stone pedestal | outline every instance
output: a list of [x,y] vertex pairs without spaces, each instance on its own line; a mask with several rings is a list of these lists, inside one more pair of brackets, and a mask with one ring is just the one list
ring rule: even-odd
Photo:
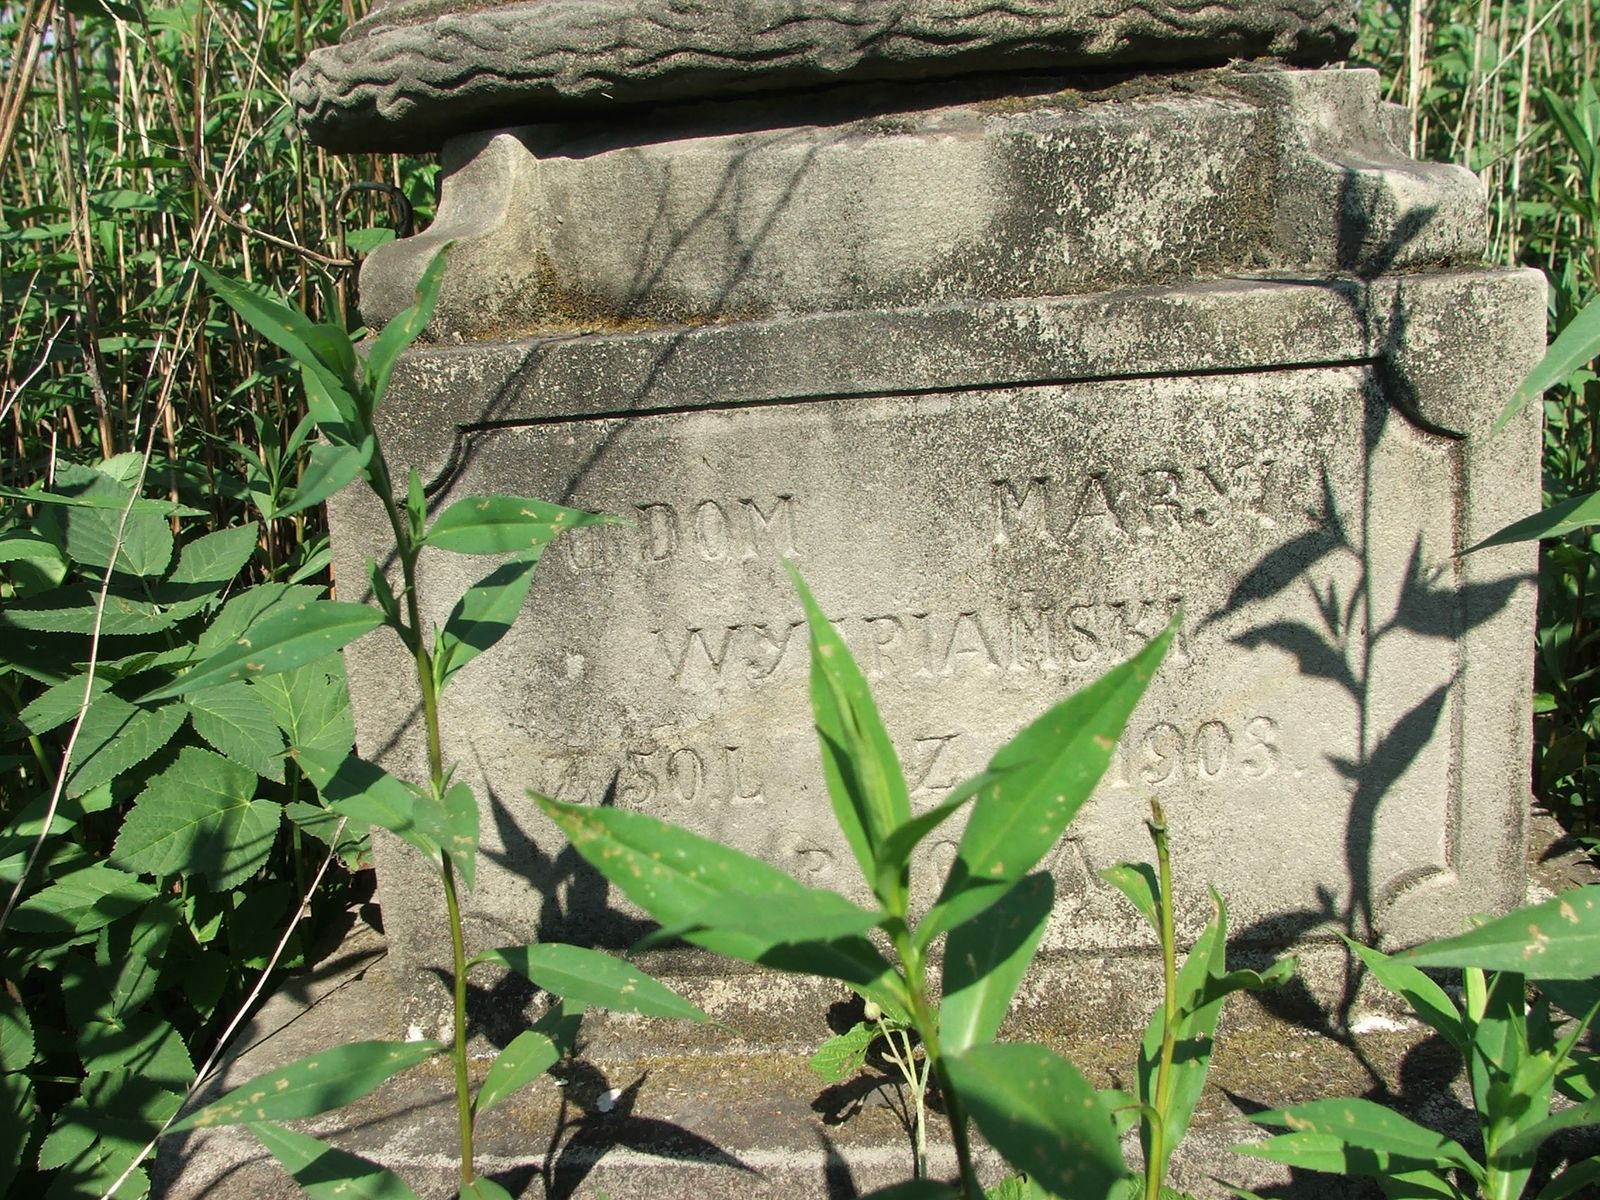
[[[1543,347],[1543,281],[1534,273],[1483,269],[1483,196],[1469,173],[1408,160],[1370,72],[1285,66],[1332,58],[1350,27],[1346,12],[1245,4],[1201,20],[1066,3],[978,16],[948,3],[729,5],[386,5],[298,77],[295,96],[315,135],[342,149],[443,144],[443,194],[434,226],[372,255],[361,278],[364,310],[376,325],[408,303],[419,271],[446,241],[455,246],[434,326],[399,365],[382,420],[391,464],[419,469],[435,503],[506,491],[623,515],[629,523],[567,534],[545,557],[522,619],[445,694],[446,751],[483,799],[483,854],[466,918],[474,948],[555,938],[623,949],[647,928],[535,813],[525,791],[647,811],[725,840],[815,884],[860,890],[822,787],[808,702],[805,633],[782,563],[795,561],[871,679],[919,808],[935,803],[1041,709],[1120,661],[1182,612],[1177,644],[1129,727],[1108,777],[1049,861],[1061,902],[1011,1028],[1088,1056],[1143,1023],[1159,977],[1141,921],[1095,872],[1148,851],[1142,821],[1153,794],[1171,817],[1183,930],[1198,931],[1208,882],[1228,897],[1240,955],[1305,947],[1311,969],[1292,997],[1235,1014],[1237,1044],[1285,1045],[1278,1018],[1348,1001],[1336,932],[1397,944],[1454,931],[1470,912],[1510,907],[1523,897],[1533,614],[1532,550],[1462,551],[1540,503],[1537,413],[1491,437],[1493,417]],[[753,974],[694,952],[663,950],[645,962],[727,1023],[714,1034],[615,1020],[598,1024],[592,1050],[632,1080],[648,1063],[686,1055],[712,1095],[746,1077],[777,1119],[821,1088],[790,1068],[822,1038],[837,986]],[[448,948],[429,872],[401,845],[380,845],[380,890],[402,1024],[433,1031]],[[420,775],[415,714],[399,647],[371,637],[347,655],[363,751],[401,774]],[[338,577],[350,588],[387,546],[378,509],[353,491],[330,506]],[[439,621],[485,563],[439,553],[423,560],[423,608]],[[482,1014],[490,1037],[528,998],[505,990]],[[925,847],[924,900],[960,827]]]

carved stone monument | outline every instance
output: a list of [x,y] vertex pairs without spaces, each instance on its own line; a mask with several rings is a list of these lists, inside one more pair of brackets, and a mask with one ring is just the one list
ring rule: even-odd
[[[497,490],[620,514],[630,522],[568,534],[546,556],[523,619],[446,694],[447,749],[483,797],[484,854],[467,921],[480,947],[555,937],[623,948],[643,929],[526,801],[526,790],[647,811],[725,840],[815,884],[853,889],[854,864],[829,814],[810,723],[805,632],[782,562],[798,565],[871,679],[919,805],[933,804],[1043,708],[1130,654],[1181,611],[1179,640],[1123,738],[1112,770],[1053,857],[1060,907],[1016,1018],[1018,1027],[1127,1077],[1128,1039],[1155,1000],[1148,938],[1132,910],[1095,872],[1146,852],[1147,796],[1160,797],[1171,819],[1184,920],[1197,930],[1209,881],[1228,899],[1239,948],[1305,945],[1310,993],[1331,1005],[1343,984],[1333,932],[1400,943],[1454,931],[1469,913],[1518,903],[1524,886],[1533,602],[1528,549],[1460,552],[1539,504],[1539,440],[1532,411],[1491,437],[1493,417],[1543,345],[1544,291],[1536,273],[1484,269],[1484,196],[1470,173],[1408,158],[1401,112],[1380,102],[1374,73],[1335,67],[1355,27],[1347,2],[1044,0],[1000,8],[957,0],[613,0],[504,3],[389,0],[296,75],[292,93],[311,138],[338,150],[439,150],[445,169],[433,227],[373,253],[361,273],[362,310],[375,326],[409,303],[417,275],[446,241],[454,246],[435,325],[401,365],[386,413],[390,462],[420,469],[435,503]],[[665,1090],[637,1097],[764,1176],[679,1154],[675,1187],[820,1191],[832,1161],[862,1187],[904,1173],[895,1139],[817,1126],[802,1062],[842,991],[669,950],[648,963],[727,1023],[714,1042],[666,1026],[602,1023],[591,1048],[614,1063],[654,1061]],[[445,942],[428,871],[401,846],[380,846],[380,901],[407,1022],[437,1020]],[[415,774],[417,746],[402,651],[372,637],[347,656],[363,751]],[[352,492],[331,507],[338,577],[348,590],[387,543],[378,511]],[[1231,1014],[1245,1094],[1280,1099],[1286,1078],[1249,1082],[1249,1054],[1280,1054],[1247,1001]],[[441,554],[425,563],[424,598],[437,617],[484,565]],[[746,1145],[715,1116],[719,1092],[775,1113]],[[1186,1180],[1262,1178],[1259,1167],[1202,1149]],[[600,1161],[611,1196],[652,1191]],[[762,1159],[761,1137],[797,1139],[794,1160]],[[949,861],[954,833],[929,847],[926,875]],[[673,1073],[671,1055],[715,1065]]]

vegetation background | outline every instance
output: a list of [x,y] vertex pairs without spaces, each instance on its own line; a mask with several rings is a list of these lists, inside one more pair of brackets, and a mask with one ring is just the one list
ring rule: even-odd
[[[327,857],[292,763],[251,757],[209,714],[172,713],[184,725],[131,759],[126,736],[67,750],[77,724],[54,702],[84,688],[85,642],[99,624],[40,629],[17,624],[31,603],[63,604],[119,567],[96,559],[86,523],[70,538],[38,489],[146,496],[170,502],[144,527],[158,558],[163,524],[177,539],[146,577],[124,569],[126,600],[166,604],[186,586],[196,607],[161,630],[168,651],[214,633],[251,584],[276,589],[330,584],[325,526],[301,487],[309,488],[303,402],[291,376],[197,279],[195,262],[290,296],[316,317],[354,327],[354,259],[411,221],[429,219],[436,164],[381,156],[329,157],[298,137],[284,90],[294,66],[360,16],[363,0],[147,3],[142,0],[0,0],[0,646],[0,897],[21,879],[50,798],[67,801],[0,940],[0,1094],[20,1119],[0,1122],[0,1187],[97,1196],[127,1169],[272,961],[278,937]],[[1553,335],[1600,291],[1600,98],[1594,89],[1600,0],[1368,0],[1355,60],[1380,70],[1390,99],[1409,108],[1416,155],[1471,167],[1490,188],[1490,261],[1536,266],[1549,276]],[[1537,788],[1543,800],[1577,837],[1600,835],[1600,575],[1588,531],[1545,544],[1541,558]],[[139,801],[201,755],[249,766],[232,777],[243,809],[277,805],[265,843],[242,857],[156,869],[117,842]],[[1585,369],[1545,398],[1547,503],[1600,488],[1600,379]],[[359,895],[360,845],[342,843],[308,922],[284,947],[280,968],[299,962],[318,927]],[[226,555],[206,537],[254,522]],[[332,696],[326,728],[335,739],[349,726]],[[139,980],[112,969],[141,944]],[[158,894],[166,925],[139,915]],[[276,746],[303,734],[279,720]],[[90,875],[106,888],[84,897]],[[120,1194],[140,1192],[137,1171]],[[114,662],[101,683],[116,691]]]

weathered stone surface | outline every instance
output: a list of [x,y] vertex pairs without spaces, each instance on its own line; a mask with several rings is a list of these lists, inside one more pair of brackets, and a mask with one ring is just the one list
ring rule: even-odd
[[1372,72],[1232,68],[1097,92],[1071,91],[952,102],[947,89],[926,112],[872,113],[844,104],[804,125],[739,131],[745,112],[717,106],[718,132],[702,132],[698,120],[610,132],[573,126],[537,127],[457,138],[446,147],[440,211],[426,233],[379,248],[362,271],[362,313],[379,325],[411,302],[417,277],[442,245],[452,242],[452,265],[430,337],[467,340],[655,323],[722,321],[776,314],[924,304],[944,300],[1057,295],[1271,270],[1373,276],[1386,270],[1477,262],[1487,229],[1481,188],[1469,172],[1407,159]]
[[1005,5],[963,0],[531,0],[520,3],[402,2],[379,5],[336,46],[315,52],[293,78],[290,91],[301,122],[314,140],[335,150],[435,150],[450,134],[593,113],[610,116],[636,105],[785,91],[846,82],[939,78],[979,72],[1101,69],[1214,63],[1266,55],[1304,64],[1334,61],[1354,39],[1355,7],[1351,0],[1235,0],[1197,5],[1168,0],[1041,0]]
[[[1494,412],[1540,349],[1543,285],[1534,273],[1468,271],[1360,281],[1238,280],[1076,297],[935,305],[412,352],[385,410],[391,457],[436,481],[434,501],[504,490],[627,515],[634,524],[569,536],[546,556],[523,620],[446,693],[447,750],[483,797],[484,857],[467,921],[478,946],[559,937],[625,946],[642,927],[538,817],[524,791],[647,810],[723,839],[815,883],[860,892],[820,781],[807,697],[804,631],[781,563],[794,559],[871,677],[919,806],[933,803],[1042,709],[1136,649],[1183,608],[1180,642],[1130,726],[1111,774],[1050,862],[1061,898],[1040,974],[1038,1028],[1066,1028],[1085,955],[1119,954],[1148,940],[1131,911],[1094,872],[1145,852],[1145,796],[1160,795],[1172,821],[1189,932],[1206,913],[1205,882],[1227,895],[1242,942],[1275,943],[1339,929],[1399,942],[1454,930],[1469,912],[1511,905],[1521,894],[1530,690],[1531,554],[1525,547],[1456,555],[1539,502],[1536,418],[1488,438]],[[444,941],[428,871],[402,847],[383,847],[381,890],[393,956],[415,1020],[433,1021]],[[400,771],[418,773],[398,647],[368,638],[349,658],[362,745]],[[332,508],[340,579],[384,554],[378,514],[353,492]],[[437,621],[485,564],[442,553],[426,560],[422,601]],[[762,1004],[724,965],[687,955],[664,959],[673,972]],[[947,863],[956,829],[929,846],[924,872]]]

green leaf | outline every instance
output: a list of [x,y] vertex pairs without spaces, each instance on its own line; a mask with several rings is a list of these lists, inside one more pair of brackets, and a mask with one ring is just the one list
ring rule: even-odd
[[109,692],[96,697],[85,716],[72,755],[72,770],[65,786],[70,796],[79,796],[102,784],[124,775],[169,743],[185,719],[186,707],[180,704],[171,704],[152,709],[138,707]]
[[141,579],[155,579],[165,574],[172,560],[174,540],[169,520],[161,505],[139,499],[128,487],[98,472],[92,470],[58,474],[56,490],[75,501],[96,500],[94,505],[75,504],[52,506],[41,511],[37,526],[61,545],[74,563],[99,575],[109,567],[116,573]]
[[199,637],[195,649],[201,656],[209,656],[233,644],[255,624],[269,617],[318,599],[322,593],[321,588],[304,585],[290,585],[266,583],[247,589],[231,598]]
[[701,1022],[710,1020],[707,1014],[655,980],[625,962],[601,952],[558,943],[543,943],[525,946],[501,948],[483,952],[476,961],[492,963],[514,970],[550,993],[575,1002],[649,1016],[680,1018]]
[[916,943],[921,946],[995,902],[1014,881],[1029,873],[1056,841],[1100,781],[1124,727],[1166,653],[1182,615],[1129,660],[1051,708],[993,755],[986,772],[995,780],[979,792],[941,895],[916,931]]
[[1024,1043],[976,1045],[944,1059],[949,1078],[986,1139],[1011,1165],[1024,1172],[1050,1192],[1077,1200],[1112,1200],[1127,1176],[1114,1123],[1105,1103],[1073,1065],[1046,1047]]
[[447,242],[438,251],[422,273],[416,288],[416,303],[391,319],[370,345],[366,360],[367,388],[376,408],[386,394],[394,365],[400,354],[422,334],[434,311],[442,285],[450,247]]
[[908,859],[879,864],[878,850],[889,834],[912,819],[902,770],[866,681],[839,634],[821,610],[793,563],[785,561],[808,620],[810,643],[810,693],[825,777],[835,816],[879,902],[899,916],[904,914]]
[[1348,1098],[1322,1100],[1251,1115],[1250,1119],[1258,1123],[1287,1127],[1299,1133],[1315,1133],[1337,1138],[1348,1146],[1405,1159],[1412,1163],[1437,1167],[1458,1167],[1482,1180],[1482,1168],[1459,1143],[1424,1127],[1385,1106],[1364,1099]]
[[119,1020],[92,1019],[79,1030],[75,1046],[87,1074],[92,1075],[114,1070],[130,1070],[151,1081],[181,1092],[194,1079],[195,1069],[179,1032],[153,1011],[141,1010]]
[[96,964],[109,984],[99,1010],[113,1021],[123,1019],[150,999],[155,993],[162,962],[179,918],[175,898],[166,896],[142,909],[132,921],[119,922],[103,931],[96,953]]
[[458,1194],[459,1200],[515,1200],[508,1191],[487,1177],[478,1176],[470,1183],[463,1186]]
[[[340,814],[317,805],[295,800],[284,806],[284,814],[302,833],[336,849],[344,863],[353,870],[369,865],[366,861],[370,853],[370,841]],[[344,831],[338,832],[342,823]]]
[[323,503],[338,491],[359,478],[371,459],[376,443],[375,437],[368,435],[357,446],[319,442],[311,447],[307,465],[294,492],[294,499],[275,513],[278,518],[286,517]]
[[327,337],[302,312],[262,293],[250,286],[223,276],[203,265],[196,268],[211,288],[252,328],[288,354],[303,371],[313,378],[332,396],[344,397],[349,411],[341,406],[340,417],[349,422],[355,415],[354,404],[349,402],[347,386],[351,381],[337,370],[338,361],[330,362],[323,357],[331,350]]
[[1575,1194],[1584,1194],[1581,1190],[1600,1183],[1600,1158],[1591,1158],[1570,1164],[1556,1176],[1536,1195],[1535,1200],[1562,1200]]
[[666,926],[640,943],[640,949],[685,936],[691,931],[710,930],[720,934],[738,933],[772,946],[843,937],[863,933],[883,922],[885,914],[863,909],[832,891],[806,888],[775,905],[757,897],[725,891],[696,914],[678,924]]
[[182,589],[186,594],[193,588],[209,593],[230,584],[249,561],[257,546],[259,527],[254,521],[243,525],[206,534],[187,543],[181,551],[178,563],[166,582],[166,589]]
[[916,847],[929,834],[969,801],[980,790],[992,781],[990,776],[985,772],[972,777],[958,785],[946,798],[933,808],[914,816],[890,832],[877,849],[876,869],[880,874],[891,864],[907,861]]
[[1540,361],[1522,382],[1495,422],[1492,432],[1497,432],[1507,424],[1529,400],[1540,396],[1600,354],[1600,296],[1587,304],[1567,325],[1551,344]]
[[1158,913],[1160,888],[1155,870],[1147,863],[1121,863],[1099,872],[1100,878],[1115,887],[1129,899],[1151,927],[1159,933],[1160,921]]
[[416,1193],[396,1174],[360,1156],[332,1147],[316,1138],[267,1122],[248,1122],[247,1127],[292,1176],[303,1191],[314,1200],[417,1200]]
[[347,645],[382,623],[382,613],[367,605],[327,600],[304,603],[262,620],[230,646],[216,652],[174,682],[143,697],[147,701],[194,692],[235,680],[254,679],[293,669],[317,660]]
[[877,1036],[876,1025],[862,1020],[845,1032],[826,1040],[810,1058],[808,1065],[828,1083],[839,1083],[857,1073],[862,1067],[871,1044]]
[[1239,1144],[1230,1147],[1233,1152],[1298,1168],[1348,1176],[1386,1178],[1402,1176],[1431,1175],[1436,1190],[1427,1194],[1454,1197],[1461,1196],[1429,1167],[1426,1162],[1348,1144],[1336,1135],[1303,1131],[1274,1136],[1262,1142]]
[[18,931],[56,934],[93,932],[114,920],[137,910],[154,898],[158,892],[155,887],[103,862],[76,870],[24,899],[11,914],[10,926]]
[[81,1094],[60,1110],[53,1128],[40,1147],[38,1164],[43,1170],[60,1169],[49,1195],[80,1196],[88,1194],[99,1195],[139,1156],[167,1118],[182,1104],[182,1095],[132,1070],[117,1070],[89,1076],[83,1084]]
[[[22,722],[32,734],[42,735],[75,718],[84,700],[88,681],[85,675],[77,674],[49,687],[32,700],[19,714]],[[111,682],[102,675],[97,675],[87,691],[92,701],[109,691]]]
[[333,752],[341,755],[350,750],[354,742],[354,727],[342,660],[337,656],[330,657],[258,681],[252,686],[266,704],[292,750]]
[[215,889],[233,887],[255,873],[265,862],[275,841],[281,809],[271,801],[255,799],[256,774],[205,749],[185,746],[174,763],[151,780],[128,815],[117,838],[110,859],[124,869],[167,877],[180,874],[207,878]]
[[479,1118],[502,1101],[541,1077],[560,1060],[562,1051],[548,1036],[530,1028],[518,1035],[497,1055],[473,1103],[473,1118]]
[[1020,879],[1005,896],[977,916],[952,930],[946,943],[943,966],[943,996],[939,1016],[940,1043],[944,1053],[956,1053],[994,1039],[1049,922],[1054,900],[1054,880],[1045,872]]
[[1529,516],[1512,522],[1494,534],[1468,548],[1463,554],[1498,545],[1558,537],[1577,530],[1600,524],[1600,492],[1592,492],[1570,498]]
[[441,633],[441,651],[438,657],[439,684],[441,688],[460,670],[481,653],[496,644],[511,628],[521,611],[534,577],[538,553],[520,556],[500,566],[466,591],[451,612]]
[[959,1200],[961,1193],[950,1184],[930,1179],[911,1179],[877,1189],[860,1197],[860,1200]]
[[1520,1131],[1501,1145],[1492,1160],[1496,1162],[1511,1162],[1533,1152],[1553,1135],[1566,1129],[1600,1124],[1600,1096],[1562,1110]]
[[1462,1055],[1467,1055],[1470,1040],[1463,1026],[1459,1011],[1441,987],[1415,967],[1345,937],[1346,942],[1383,986],[1406,1000],[1418,1017],[1441,1035]]
[[360,828],[381,827],[410,844],[436,865],[440,862],[441,850],[437,842],[423,832],[417,824],[417,795],[401,781],[354,754],[305,749],[297,751],[297,760],[328,806],[348,818]]
[[473,554],[517,553],[523,555],[540,550],[564,531],[596,524],[615,523],[615,517],[578,511],[534,499],[499,495],[466,496],[452,504],[438,516],[422,540],[422,544],[458,553]]
[[21,1071],[33,1062],[36,1054],[36,1045],[31,1020],[21,1000],[13,997],[8,989],[0,988],[0,1073]]
[[863,937],[774,942],[771,937],[740,930],[725,931],[705,925],[725,900],[724,911],[754,905],[779,910],[811,890],[765,862],[646,815],[617,809],[564,804],[535,794],[534,801],[567,836],[574,848],[616,887],[665,926],[685,929],[684,939],[719,954],[784,970],[818,974],[848,982],[888,1007],[903,1008],[897,977],[879,952]]
[[24,1152],[33,1134],[33,1127],[37,1112],[32,1081],[28,1076],[20,1073],[0,1074],[0,1110],[6,1113],[9,1119],[0,1123],[0,1191],[11,1196],[10,1185],[16,1172],[23,1164]]
[[197,734],[227,758],[274,782],[283,782],[284,741],[270,708],[255,686],[240,682],[208,689],[191,698],[188,703],[191,722]]
[[1462,935],[1428,943],[1397,955],[1397,960],[1419,966],[1454,967],[1516,972],[1531,979],[1584,980],[1593,977],[1600,959],[1600,885],[1593,885],[1562,894],[1541,904],[1523,908]]
[[10,530],[0,536],[0,563],[23,561],[65,566],[66,560],[56,544],[29,531],[21,530]]
[[404,1042],[373,1040],[341,1045],[305,1057],[276,1070],[262,1074],[209,1105],[172,1124],[168,1132],[260,1121],[294,1120],[342,1107],[368,1094],[388,1079],[441,1052],[445,1047],[434,1041]]
[[430,797],[419,798],[417,810],[419,826],[446,851],[468,890],[475,886],[475,867],[479,844],[479,810],[476,798],[468,784],[457,782],[447,789],[441,803],[434,803]]

